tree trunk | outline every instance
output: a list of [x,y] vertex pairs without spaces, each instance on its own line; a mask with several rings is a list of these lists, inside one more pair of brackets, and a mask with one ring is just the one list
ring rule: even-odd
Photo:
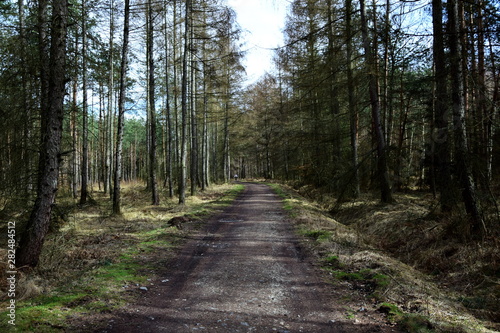
[[352,45],[353,41],[352,30],[352,0],[346,0],[346,39],[347,75],[348,97],[348,104],[350,119],[351,156],[353,175],[353,197],[355,198],[359,197],[360,191],[359,171],[358,164],[358,116],[355,97],[355,85],[353,75],[353,54]]
[[118,118],[116,143],[114,179],[113,200],[113,214],[117,215],[121,214],[121,190],[122,168],[123,133],[124,129],[125,99],[125,88],[128,63],[129,24],[130,8],[130,0],[125,0],[123,40],[121,59],[120,76],[120,82],[118,106]]
[[82,0],[82,91],[83,97],[82,106],[83,110],[82,139],[82,154],[81,177],[81,187],[80,204],[83,205],[86,203],[88,194],[88,168],[89,170],[88,161],[88,132],[87,87],[87,56],[86,52],[87,48],[86,27],[86,19],[87,21],[85,0]]
[[172,198],[174,194],[173,191],[173,170],[172,166],[173,160],[172,156],[173,150],[173,141],[172,124],[170,102],[170,88],[169,90],[170,82],[169,70],[168,37],[168,27],[167,14],[165,14],[165,81],[165,102],[166,133],[167,137],[166,142],[167,146],[166,159],[165,161],[166,165],[166,172],[165,177],[168,184],[168,189],[169,197]]
[[434,164],[432,167],[433,178],[440,195],[440,201],[441,211],[448,212],[452,209],[453,203],[453,198],[451,182],[449,136],[448,130],[449,118],[449,109],[448,102],[449,98],[447,90],[447,76],[443,30],[443,13],[442,0],[432,0],[433,32],[433,56],[435,72],[434,78],[435,88],[434,119],[434,127],[431,136],[433,151],[433,158]]
[[189,46],[190,13],[191,9],[191,0],[186,0],[185,19],[184,44],[184,50],[182,67],[181,102],[181,151],[180,166],[179,189],[179,204],[185,204],[186,181],[187,175],[187,93],[188,85],[187,79],[188,73],[187,66]]
[[52,209],[54,204],[58,185],[58,177],[60,161],[60,151],[63,126],[63,119],[64,113],[63,104],[65,92],[67,14],[68,0],[53,0],[52,11],[51,38],[50,57],[48,83],[48,109],[42,109],[43,127],[41,128],[42,144],[40,153],[37,197],[26,229],[22,236],[16,256],[18,267],[29,267],[33,268],[37,266],[45,237],[48,231]]
[[385,139],[380,118],[380,105],[377,84],[375,53],[371,48],[368,31],[366,15],[365,0],[360,0],[361,20],[364,50],[368,72],[369,82],[369,90],[373,125],[377,142],[377,152],[378,156],[377,167],[377,171],[380,185],[381,195],[381,201],[385,203],[389,203],[393,202],[392,192],[391,189],[387,164]]
[[[197,187],[199,182],[198,181],[198,136],[196,108],[196,63],[195,59],[194,54],[191,54],[191,120],[191,159],[190,163],[191,193],[192,196],[196,195]],[[191,40],[194,41],[194,31],[195,30],[191,29]]]
[[105,146],[104,153],[105,151],[104,168],[104,191],[105,195],[109,191],[110,195],[112,195],[111,187],[112,169],[111,165],[112,161],[113,139],[113,119],[114,115],[113,108],[114,76],[114,60],[113,56],[114,50],[114,0],[111,0],[110,5],[110,25],[109,48],[109,69],[108,92],[108,112],[105,118],[105,131],[106,135]]
[[459,18],[458,0],[449,0],[448,5],[448,11],[450,31],[450,36],[449,40],[450,46],[450,53],[452,73],[452,90],[453,118],[455,142],[455,157],[457,168],[458,178],[462,191],[463,201],[465,205],[466,211],[470,219],[470,230],[473,236],[477,236],[486,231],[481,211],[480,210],[474,182],[468,158],[468,146],[465,120],[464,74],[462,64],[462,51],[461,32]]
[[149,95],[148,102],[149,100],[150,126],[150,146],[149,157],[150,167],[149,171],[150,175],[150,182],[152,194],[152,205],[159,205],[159,198],[156,174],[157,168],[157,151],[156,128],[155,88],[155,82],[154,69],[155,69],[153,49],[154,49],[154,34],[153,27],[154,29],[152,2],[148,0],[147,33],[147,53],[149,73]]

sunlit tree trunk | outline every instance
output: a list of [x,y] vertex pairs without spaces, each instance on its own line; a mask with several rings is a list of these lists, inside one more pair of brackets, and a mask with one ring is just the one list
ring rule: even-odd
[[171,199],[174,195],[173,190],[173,169],[172,165],[173,161],[173,142],[172,123],[172,119],[170,103],[170,80],[169,59],[168,26],[167,13],[165,13],[165,61],[165,109],[166,129],[166,133],[164,133],[164,137],[166,134],[166,140],[167,150],[165,158],[166,169],[165,180],[168,185],[168,194]]
[[[191,147],[190,162],[191,194],[192,196],[196,195],[198,184],[198,140],[197,117],[197,103],[196,99],[197,93],[196,76],[197,64],[196,66],[195,56],[194,52],[191,52],[191,104],[190,102],[191,120],[190,124],[191,126]],[[191,43],[194,43],[194,29],[191,29]]]
[[124,120],[125,108],[125,90],[126,78],[128,63],[128,54],[129,32],[130,0],[125,0],[124,17],[123,40],[121,56],[120,81],[118,107],[118,122],[117,127],[115,160],[114,177],[113,204],[113,214],[117,215],[121,214],[121,191],[122,169],[122,160]]
[[114,59],[113,55],[114,51],[114,31],[115,27],[114,22],[114,0],[110,0],[110,25],[109,48],[109,67],[108,90],[108,101],[107,114],[105,118],[105,126],[106,130],[104,170],[104,194],[109,191],[110,197],[112,194],[111,188],[112,168],[113,142],[113,129],[114,107],[113,101],[114,99]]
[[185,204],[187,173],[187,124],[188,120],[187,113],[188,101],[187,97],[188,91],[188,71],[187,67],[189,47],[190,14],[191,8],[191,0],[186,1],[184,32],[184,50],[182,64],[181,102],[181,148],[180,165],[179,188],[179,204]]

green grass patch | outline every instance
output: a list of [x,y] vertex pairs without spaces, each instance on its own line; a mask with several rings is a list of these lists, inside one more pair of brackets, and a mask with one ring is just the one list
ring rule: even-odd
[[406,313],[401,310],[397,305],[389,303],[382,303],[379,308],[379,311],[386,314],[388,320],[392,323],[397,323],[399,327],[404,331],[410,333],[427,333],[436,332],[432,324],[427,317],[419,314],[411,313]]
[[378,310],[381,312],[386,314],[389,321],[393,323],[397,323],[399,321],[403,318],[403,313],[399,308],[397,305],[385,302],[380,305]]
[[328,240],[332,238],[333,233],[329,231],[323,230],[304,230],[300,233],[305,236],[314,239],[315,241],[319,241],[319,242]]
[[[39,274],[47,281],[46,293],[16,303],[16,324],[14,328],[4,320],[0,320],[0,332],[67,332],[72,330],[68,319],[112,311],[133,300],[134,294],[126,291],[147,284],[153,273],[145,269],[154,267],[156,258],[151,255],[158,251],[172,249],[185,239],[185,234],[166,226],[167,216],[181,212],[196,218],[209,215],[230,204],[246,187],[242,184],[225,185],[190,198],[184,208],[169,202],[158,210],[153,209],[148,205],[149,199],[143,200],[142,186],[131,188],[124,192],[125,217],[117,217],[109,216],[110,204],[106,196],[96,195],[100,203],[80,210],[71,227],[70,237],[64,238],[63,230],[55,231],[56,235],[50,253],[57,254],[55,269],[44,268]],[[0,317],[7,319],[7,311],[2,311]],[[1,311],[6,308],[3,302]]]
[[268,185],[273,191],[276,194],[282,199],[283,205],[283,209],[288,212],[288,215],[293,218],[297,216],[297,214],[295,211],[296,205],[300,205],[301,203],[300,201],[293,199],[293,197],[282,188],[279,184],[271,183],[269,183],[265,184]]

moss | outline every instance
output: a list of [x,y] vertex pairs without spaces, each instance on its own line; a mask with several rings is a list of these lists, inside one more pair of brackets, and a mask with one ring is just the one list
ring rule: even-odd
[[381,312],[386,314],[388,319],[391,323],[395,323],[399,321],[403,318],[403,313],[399,308],[398,306],[390,303],[385,303],[385,302],[380,305],[378,310]]
[[417,314],[403,314],[398,323],[400,328],[409,333],[428,333],[435,332],[434,328],[427,317]]
[[324,259],[325,267],[327,267],[333,269],[338,269],[343,267],[344,265],[342,264],[337,256],[332,255],[332,256],[327,257]]
[[305,230],[307,231],[303,231],[302,234],[307,237],[311,238],[317,241],[324,241],[329,240],[332,236],[332,232],[324,230]]

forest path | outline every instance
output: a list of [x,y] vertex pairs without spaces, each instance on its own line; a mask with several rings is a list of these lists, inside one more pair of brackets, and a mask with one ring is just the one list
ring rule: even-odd
[[[392,332],[393,328],[376,321],[356,322],[348,318],[345,306],[334,299],[339,297],[338,292],[322,280],[316,268],[311,264],[300,250],[299,241],[283,211],[281,199],[267,186],[262,184],[245,183],[245,189],[232,204],[221,213],[209,220],[206,228],[185,245],[172,265],[162,269],[161,279],[154,282],[136,303],[117,313],[113,313],[107,329],[99,332],[315,332]],[[344,296],[350,295],[353,290],[344,290]]]

